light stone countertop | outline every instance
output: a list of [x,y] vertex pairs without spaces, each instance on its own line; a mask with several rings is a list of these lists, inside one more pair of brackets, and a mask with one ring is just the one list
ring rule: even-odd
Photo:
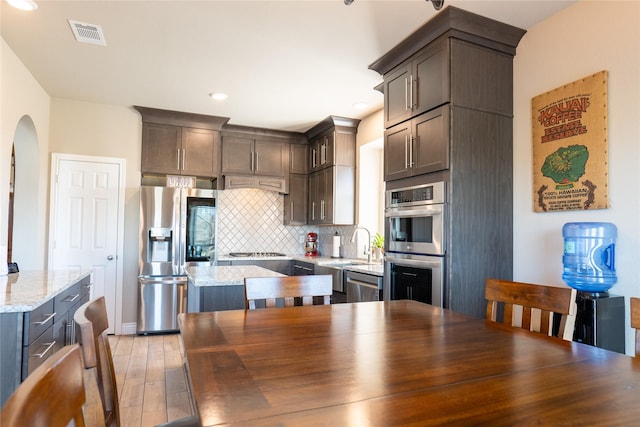
[[244,277],[284,277],[284,275],[268,269],[252,265],[244,266],[205,266],[187,267],[186,272],[190,281],[195,287],[216,286],[244,286]]
[[72,269],[68,270],[55,270],[47,271],[41,270],[27,271],[23,271],[5,276],[0,276],[0,313],[19,312],[30,312],[84,278],[92,273],[92,269]]

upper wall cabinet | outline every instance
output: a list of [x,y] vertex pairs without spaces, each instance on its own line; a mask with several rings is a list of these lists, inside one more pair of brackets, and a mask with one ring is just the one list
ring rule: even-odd
[[142,131],[142,145],[141,170],[143,174],[165,174],[188,175],[206,178],[216,178],[219,173],[219,131],[228,118],[177,112],[136,106],[134,108],[141,113],[143,122]]
[[224,189],[243,188],[257,188],[285,193],[289,193],[290,154],[291,146],[299,144],[307,145],[307,139],[305,135],[300,133],[233,125],[228,125],[222,130],[221,157],[221,173],[224,177]]
[[218,132],[206,129],[187,128],[176,126],[151,123],[143,123],[142,158],[141,169],[143,173],[191,175],[201,177],[215,177],[219,174],[217,168],[218,162]]
[[386,128],[420,114],[449,101],[449,49],[448,40],[444,39],[425,49],[384,76],[384,98],[385,102],[384,117],[384,124]]
[[306,133],[309,140],[309,171],[314,172],[327,167],[336,166],[348,166],[355,167],[356,151],[356,139],[357,127],[360,121],[355,119],[334,116],[330,116],[308,131]]

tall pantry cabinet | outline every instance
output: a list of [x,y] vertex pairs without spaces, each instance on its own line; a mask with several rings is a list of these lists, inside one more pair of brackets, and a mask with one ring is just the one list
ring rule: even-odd
[[513,226],[512,211],[512,177],[513,59],[517,46],[525,31],[454,7],[449,6],[368,67],[382,74],[385,104],[384,173],[387,190],[440,181],[445,181],[446,199],[444,297],[445,308],[479,317],[484,317],[486,306],[484,290],[486,277],[512,279]]

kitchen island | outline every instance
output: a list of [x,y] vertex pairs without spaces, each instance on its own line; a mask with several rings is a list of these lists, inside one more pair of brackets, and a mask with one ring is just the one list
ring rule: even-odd
[[0,335],[2,339],[0,346],[0,405],[2,405],[24,378],[51,355],[65,345],[76,342],[72,331],[73,315],[80,305],[90,299],[91,269],[71,269],[50,271],[25,271],[0,277]]
[[198,312],[245,309],[244,288],[244,277],[281,277],[286,275],[254,265],[242,265],[240,266],[205,266],[187,267],[186,272],[188,279],[187,312]]

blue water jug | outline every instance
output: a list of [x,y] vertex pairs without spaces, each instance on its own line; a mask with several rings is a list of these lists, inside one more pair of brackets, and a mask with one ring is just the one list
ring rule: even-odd
[[617,235],[617,229],[614,224],[602,222],[577,222],[575,223],[567,223],[563,226],[564,248],[562,278],[567,285],[580,291],[593,292],[605,292],[616,283],[617,279],[615,269],[615,242]]

